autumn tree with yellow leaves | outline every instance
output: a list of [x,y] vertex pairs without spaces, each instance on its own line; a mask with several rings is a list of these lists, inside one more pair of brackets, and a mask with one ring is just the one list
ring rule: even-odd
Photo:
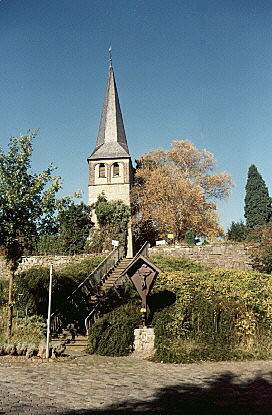
[[174,233],[177,240],[182,240],[187,230],[191,229],[202,236],[220,236],[223,232],[219,225],[215,200],[228,198],[232,184],[231,176],[225,172],[213,173],[216,164],[213,154],[205,150],[197,149],[193,143],[183,140],[177,140],[172,143],[170,150],[155,150],[143,155],[138,161],[135,177],[135,184],[132,192],[135,209],[135,220],[143,222],[152,220],[159,228],[161,233]]

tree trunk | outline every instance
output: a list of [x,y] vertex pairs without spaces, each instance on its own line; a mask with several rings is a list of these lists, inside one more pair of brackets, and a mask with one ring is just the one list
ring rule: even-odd
[[10,338],[12,334],[12,330],[13,314],[13,286],[14,274],[14,270],[10,268],[9,284],[8,303],[8,308],[7,327],[7,337]]

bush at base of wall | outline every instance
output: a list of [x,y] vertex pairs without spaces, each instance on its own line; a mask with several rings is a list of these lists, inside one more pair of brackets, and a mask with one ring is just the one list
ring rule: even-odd
[[[47,317],[48,297],[49,273],[49,268],[41,267],[33,267],[28,270],[16,275],[16,309],[23,315],[26,309],[28,314],[31,315],[35,314],[43,316],[45,318]],[[61,309],[65,314],[69,314],[71,318],[72,307],[66,303],[66,299],[73,291],[98,265],[104,257],[98,256],[87,259],[80,261],[82,262],[67,265],[60,270],[53,271],[52,304],[52,310]]]

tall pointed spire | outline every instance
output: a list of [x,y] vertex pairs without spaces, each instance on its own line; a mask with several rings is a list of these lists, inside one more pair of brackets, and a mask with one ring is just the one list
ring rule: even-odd
[[111,48],[109,50],[110,63],[108,79],[105,98],[104,102],[95,149],[88,159],[97,159],[122,157],[130,157],[126,137],[120,105],[118,95],[112,63]]

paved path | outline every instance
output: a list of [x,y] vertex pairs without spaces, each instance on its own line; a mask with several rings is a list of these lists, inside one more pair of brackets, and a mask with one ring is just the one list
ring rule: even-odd
[[239,414],[272,414],[272,362],[248,362],[238,363],[232,362],[179,365],[158,364],[144,361],[131,357],[125,358],[108,358],[88,356],[68,361],[41,363],[36,361],[28,362],[17,359],[11,362],[4,358],[0,358],[0,414],[43,414],[83,415],[106,414],[179,414],[183,415],[194,414],[224,415]]

